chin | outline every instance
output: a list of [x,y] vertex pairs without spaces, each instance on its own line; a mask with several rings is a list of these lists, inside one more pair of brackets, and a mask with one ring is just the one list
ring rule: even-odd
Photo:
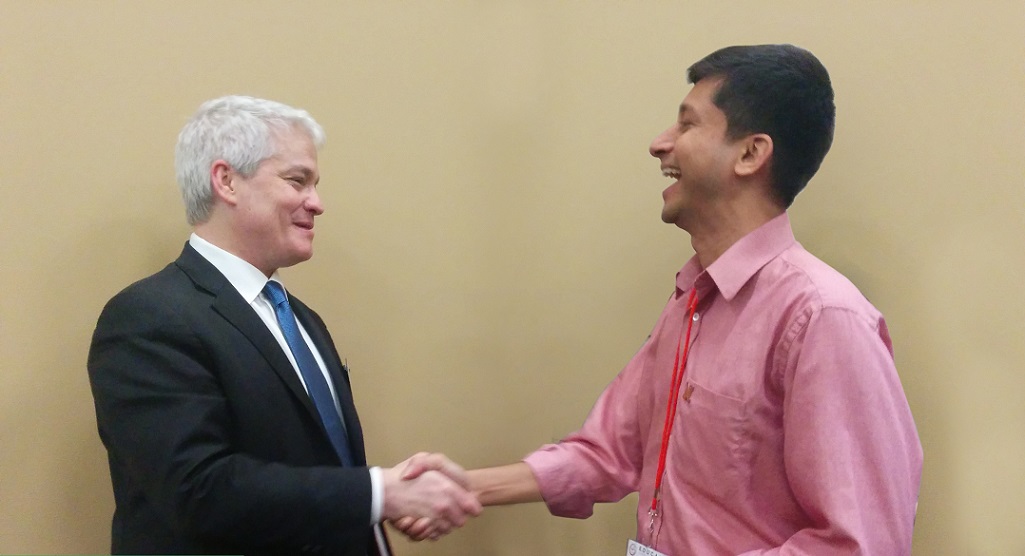
[[304,238],[292,243],[290,251],[291,256],[298,262],[305,261],[312,257],[314,251],[312,239],[306,239]]
[[284,263],[281,268],[290,267],[308,260],[312,258],[313,254],[312,248],[308,249],[303,249],[293,250],[289,255],[285,265]]
[[670,224],[675,223],[678,219],[679,211],[675,210],[670,207],[664,207],[661,213],[661,218],[664,223]]

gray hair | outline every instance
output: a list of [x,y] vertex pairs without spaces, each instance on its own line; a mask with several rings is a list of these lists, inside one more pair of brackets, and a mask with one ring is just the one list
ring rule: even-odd
[[186,209],[187,220],[190,225],[203,224],[209,217],[214,203],[209,170],[214,161],[221,159],[246,178],[253,175],[262,161],[276,153],[275,134],[294,128],[306,132],[318,150],[326,141],[323,129],[306,111],[277,102],[245,96],[226,96],[204,102],[179,134],[175,154],[175,171]]

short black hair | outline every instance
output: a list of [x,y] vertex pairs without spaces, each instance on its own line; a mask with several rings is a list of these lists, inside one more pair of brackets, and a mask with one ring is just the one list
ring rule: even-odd
[[772,186],[779,201],[788,208],[818,169],[832,143],[835,121],[834,95],[828,72],[818,59],[808,51],[789,44],[773,45],[732,46],[715,51],[688,68],[688,82],[695,84],[704,79],[723,79],[712,101],[725,115],[727,122],[727,137],[737,139],[752,133],[764,133],[772,137],[774,152],[771,163]]

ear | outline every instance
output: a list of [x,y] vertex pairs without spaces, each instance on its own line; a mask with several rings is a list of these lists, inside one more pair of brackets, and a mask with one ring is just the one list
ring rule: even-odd
[[773,152],[773,143],[769,134],[757,133],[742,139],[742,151],[735,165],[735,171],[738,176],[748,177],[763,171],[768,172]]
[[220,159],[213,162],[210,169],[210,178],[212,190],[214,198],[222,201],[231,206],[237,205],[238,200],[238,195],[235,188],[235,181],[237,174],[231,166],[225,161]]

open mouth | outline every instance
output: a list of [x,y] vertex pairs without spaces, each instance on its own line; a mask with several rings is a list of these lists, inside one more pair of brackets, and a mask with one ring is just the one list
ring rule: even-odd
[[663,168],[662,171],[663,176],[671,178],[675,180],[679,179],[681,174],[679,170],[672,168]]

